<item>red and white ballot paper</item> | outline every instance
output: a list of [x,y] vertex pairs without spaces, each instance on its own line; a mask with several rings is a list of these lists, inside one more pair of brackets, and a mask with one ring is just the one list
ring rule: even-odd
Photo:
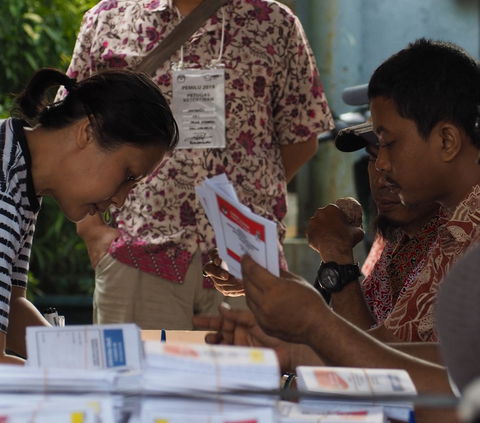
[[277,234],[277,227],[276,223],[255,214],[246,206],[240,203],[233,186],[229,182],[225,174],[221,174],[204,180],[201,186],[195,188],[198,197],[214,230],[218,251],[227,271],[238,279],[242,279],[240,260],[243,255],[247,254],[254,260],[273,274],[279,277],[279,264]]

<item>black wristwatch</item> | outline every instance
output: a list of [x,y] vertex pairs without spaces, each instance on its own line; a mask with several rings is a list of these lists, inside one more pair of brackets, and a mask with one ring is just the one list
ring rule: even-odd
[[349,283],[358,279],[362,275],[358,263],[353,264],[341,265],[334,262],[322,262],[317,274],[318,275],[317,279],[319,284],[322,289],[329,293],[339,292]]

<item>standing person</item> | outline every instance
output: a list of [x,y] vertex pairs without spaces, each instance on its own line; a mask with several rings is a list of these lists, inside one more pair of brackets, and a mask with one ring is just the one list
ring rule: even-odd
[[[234,185],[240,201],[258,214],[277,223],[281,267],[287,268],[281,245],[285,236],[286,186],[301,166],[314,155],[317,147],[317,135],[332,128],[333,123],[325,98],[313,56],[300,23],[288,8],[272,0],[229,0],[151,77],[174,107],[177,99],[188,100],[177,87],[183,82],[171,67],[189,72],[193,69],[222,69],[224,85],[215,85],[224,94],[216,98],[215,108],[225,111],[211,115],[221,129],[224,116],[225,129],[193,139],[198,142],[210,137],[216,148],[181,148],[172,153],[148,181],[129,195],[124,208],[113,214],[112,226],[107,226],[96,216],[78,225],[78,232],[87,245],[92,265],[96,271],[96,286],[94,296],[94,323],[134,322],[144,329],[192,329],[192,316],[196,313],[216,313],[218,305],[224,298],[202,274],[202,267],[208,260],[208,251],[215,246],[214,234],[193,189],[206,178],[225,172]],[[175,28],[202,0],[104,0],[85,14],[68,74],[78,78],[85,78],[98,69],[117,67],[135,68],[147,54]],[[180,109],[180,114],[175,115],[181,130],[194,124]],[[180,147],[193,146],[181,137]],[[245,306],[241,297],[234,306]]]
[[[128,192],[147,177],[158,165],[166,153],[174,148],[178,140],[177,127],[167,103],[156,85],[147,76],[124,70],[107,71],[85,79],[79,83],[62,72],[52,69],[43,69],[34,74],[23,93],[16,100],[15,117],[0,122],[0,152],[2,167],[0,180],[0,363],[23,363],[22,359],[4,353],[7,347],[21,356],[26,357],[25,333],[28,326],[50,325],[26,298],[29,259],[37,215],[44,195],[53,196],[68,219],[77,222],[88,216],[104,212],[109,206],[122,207]],[[48,100],[48,89],[62,85],[70,92],[62,101],[52,104]]]

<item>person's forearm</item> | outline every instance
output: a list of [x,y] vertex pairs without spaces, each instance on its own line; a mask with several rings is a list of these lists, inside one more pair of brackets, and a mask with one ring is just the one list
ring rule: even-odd
[[395,336],[393,332],[386,328],[384,324],[381,325],[367,331],[368,334],[374,338],[382,342],[387,344],[390,343],[402,343],[403,341],[399,338]]
[[439,344],[431,342],[416,342],[414,343],[389,343],[388,345],[396,350],[400,351],[423,360],[443,366],[443,362],[440,351]]
[[342,291],[331,295],[333,310],[339,315],[362,330],[369,330],[376,322],[367,306],[359,281],[353,281],[344,287]]
[[289,372],[295,373],[298,366],[324,366],[325,364],[316,352],[312,348],[307,345],[301,344],[290,344],[291,346],[289,354],[290,354],[290,364],[289,369],[281,369]]
[[306,342],[324,361],[328,365],[347,367],[386,368],[401,368],[408,371],[419,393],[452,393],[446,371],[444,367],[416,358],[394,349],[374,339],[339,316],[330,312],[324,314],[318,324],[312,327],[307,336]]
[[[24,297],[12,295],[10,306],[9,321],[8,333],[6,338],[7,348],[23,357],[27,357],[26,344],[26,328],[30,326],[50,326],[33,304]],[[21,288],[13,288],[12,293],[13,294],[15,290],[19,290]]]
[[16,364],[23,365],[26,361],[20,358],[5,353],[7,341],[7,336],[5,332],[0,331],[0,364]]
[[10,364],[23,365],[25,364],[25,360],[19,357],[14,356],[7,354],[0,354],[0,364]]
[[[351,323],[363,330],[369,330],[376,322],[371,313],[365,301],[365,298],[358,280],[348,283],[339,293],[332,293],[331,298],[333,308],[336,313],[344,318]],[[334,247],[320,249],[323,262],[335,262],[341,265],[354,264],[353,249],[349,246],[338,243],[329,243]]]
[[289,183],[293,178],[301,167],[311,159],[316,153],[318,145],[318,140],[317,135],[312,135],[307,141],[291,144],[281,145],[280,149],[283,165],[284,165],[286,182]]

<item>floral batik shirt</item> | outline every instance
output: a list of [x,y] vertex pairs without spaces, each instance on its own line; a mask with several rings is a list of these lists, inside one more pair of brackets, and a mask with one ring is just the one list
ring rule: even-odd
[[418,276],[424,265],[427,257],[435,244],[441,219],[435,214],[417,235],[410,238],[399,228],[398,233],[398,238],[394,241],[385,242],[383,250],[378,260],[375,264],[370,274],[362,283],[362,288],[366,302],[378,324],[382,324],[394,308],[397,301],[401,298]]
[[366,258],[362,266],[361,271],[363,275],[367,278],[372,271],[376,263],[377,263],[381,256],[386,244],[384,238],[377,236],[374,241]]
[[[206,178],[222,173],[234,184],[239,200],[254,212],[277,223],[281,266],[286,266],[281,246],[285,235],[285,227],[282,221],[287,211],[285,174],[279,146],[302,142],[333,127],[333,122],[324,94],[312,52],[300,23],[287,7],[271,0],[228,0],[183,46],[183,62],[192,67],[203,67],[220,55],[222,28],[224,32],[222,60],[225,70],[226,149],[180,149],[169,155],[148,181],[131,192],[122,210],[114,212],[114,222],[122,234],[111,246],[110,253],[119,261],[171,281],[182,282],[192,255],[199,246],[202,250],[204,263],[208,260],[207,251],[215,246],[214,233],[193,190]],[[102,0],[84,16],[68,74],[81,80],[100,68],[133,68],[173,30],[183,18],[170,0]],[[178,51],[152,76],[170,103],[172,98],[172,65],[181,59]]]
[[472,246],[480,241],[480,185],[476,184],[471,190],[464,200],[460,203],[452,214],[442,207],[440,211],[440,225],[438,229],[438,237],[426,260],[425,264],[418,277],[405,291],[398,299],[392,312],[384,322],[385,327],[401,340],[408,342],[438,342],[438,337],[435,328],[435,321],[434,308],[439,288],[444,277],[461,256]]

